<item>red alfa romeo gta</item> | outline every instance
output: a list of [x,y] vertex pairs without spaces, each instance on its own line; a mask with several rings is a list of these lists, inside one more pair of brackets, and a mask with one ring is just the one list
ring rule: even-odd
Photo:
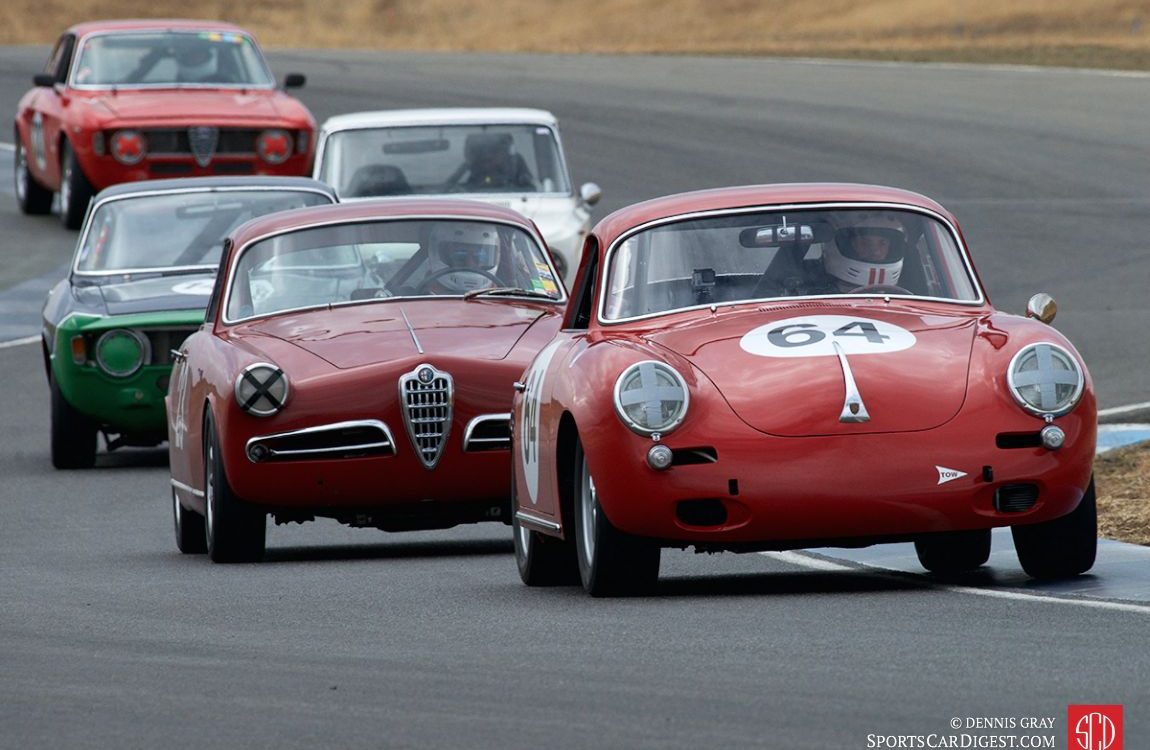
[[[305,106],[279,89],[253,37],[238,27],[221,22],[181,20],[128,20],[84,23],[69,28],[59,38],[42,73],[34,76],[34,86],[19,102],[15,123],[15,183],[17,200],[25,214],[47,214],[51,209],[54,193],[60,192],[60,216],[67,228],[79,228],[92,195],[111,184],[144,179],[220,175],[307,175],[314,152],[315,120]],[[301,74],[288,74],[283,88],[300,87],[306,82]]]
[[212,561],[251,561],[264,555],[268,514],[280,524],[329,517],[349,525],[390,530],[445,528],[462,522],[509,521],[510,411],[514,384],[536,353],[557,331],[567,296],[535,224],[511,209],[467,201],[397,199],[294,210],[247,222],[229,236],[204,323],[175,354],[167,405],[172,497],[177,543],[182,552],[209,552]]
[[753,551],[914,541],[921,563],[932,572],[960,572],[987,561],[992,527],[1011,526],[1021,566],[1033,577],[1069,577],[1092,567],[1096,545],[1096,513],[1092,475],[1097,405],[1086,366],[1072,344],[1050,325],[1055,303],[1044,293],[1031,298],[1027,318],[998,311],[988,301],[954,217],[935,201],[907,191],[862,185],[812,184],[720,189],[665,197],[620,210],[600,222],[589,237],[561,332],[537,356],[520,383],[513,410],[516,556],[521,576],[530,586],[580,580],[592,595],[641,592],[656,582],[661,547]]

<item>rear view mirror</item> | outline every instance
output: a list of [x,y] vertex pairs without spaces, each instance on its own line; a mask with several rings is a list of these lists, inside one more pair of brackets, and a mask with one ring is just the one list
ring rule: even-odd
[[296,73],[289,73],[285,75],[283,86],[285,89],[298,88],[304,87],[306,83],[306,77],[304,74]]
[[56,77],[54,74],[43,73],[34,75],[33,82],[36,87],[51,87],[55,85],[56,81]]
[[1057,304],[1051,295],[1044,293],[1038,293],[1031,297],[1027,304],[1026,313],[1027,317],[1034,318],[1044,323],[1049,324],[1054,320],[1057,312]]
[[742,246],[747,248],[764,247],[774,247],[787,243],[804,242],[809,243],[814,241],[815,235],[813,228],[808,225],[783,225],[767,227],[751,227],[740,231],[739,241]]
[[583,184],[580,189],[580,196],[582,201],[589,206],[593,206],[598,203],[602,196],[601,188],[597,184],[592,182],[588,182]]
[[382,151],[386,154],[418,154],[445,151],[450,148],[450,142],[446,139],[434,139],[409,140],[383,144]]

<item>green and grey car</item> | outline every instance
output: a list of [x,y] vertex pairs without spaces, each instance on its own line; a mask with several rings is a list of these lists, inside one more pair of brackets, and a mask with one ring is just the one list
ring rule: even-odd
[[81,230],[70,273],[51,290],[43,308],[42,332],[45,367],[51,390],[51,455],[55,468],[82,468],[94,466],[100,433],[108,451],[123,446],[154,446],[167,439],[164,404],[174,352],[203,322],[226,235],[241,222],[268,213],[336,202],[334,192],[324,184],[307,178],[271,177],[223,177],[148,181],[122,184],[106,189],[94,198]]

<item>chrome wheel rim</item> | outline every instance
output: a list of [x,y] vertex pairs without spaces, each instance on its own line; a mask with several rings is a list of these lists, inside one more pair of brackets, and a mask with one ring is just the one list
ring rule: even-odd
[[20,202],[24,202],[26,199],[29,178],[28,174],[27,161],[23,147],[17,142],[16,149],[15,186],[16,196]]
[[214,446],[210,441],[207,448],[205,463],[205,504],[206,534],[210,543],[214,536],[215,477],[214,472]]
[[580,514],[581,514],[581,527],[580,542],[585,563],[589,566],[593,564],[595,553],[595,527],[599,511],[596,488],[587,466],[586,460],[584,460],[582,470]]
[[60,189],[59,189],[61,213],[66,215],[69,210],[71,199],[71,180],[72,174],[71,159],[66,158],[64,167],[62,171]]

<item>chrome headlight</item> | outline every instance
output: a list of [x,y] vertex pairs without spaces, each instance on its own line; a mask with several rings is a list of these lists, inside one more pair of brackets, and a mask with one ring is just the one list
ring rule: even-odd
[[1008,383],[1011,394],[1021,407],[1027,411],[1040,416],[1061,416],[1072,410],[1078,402],[1084,389],[1085,381],[1082,369],[1073,355],[1062,347],[1051,343],[1039,343],[1024,347],[1011,360],[1008,371]]
[[289,392],[288,376],[277,366],[266,363],[256,363],[246,367],[237,378],[235,384],[235,397],[240,408],[247,413],[257,416],[271,416],[281,410],[286,402]]
[[150,357],[150,343],[147,337],[138,331],[127,329],[114,329],[103,333],[97,340],[94,353],[97,364],[106,373],[114,377],[127,377],[137,372]]
[[679,426],[685,417],[689,404],[689,394],[685,381],[677,371],[665,363],[651,360],[637,363],[628,367],[616,381],[614,389],[614,405],[619,418],[634,432],[645,435],[669,432]]

